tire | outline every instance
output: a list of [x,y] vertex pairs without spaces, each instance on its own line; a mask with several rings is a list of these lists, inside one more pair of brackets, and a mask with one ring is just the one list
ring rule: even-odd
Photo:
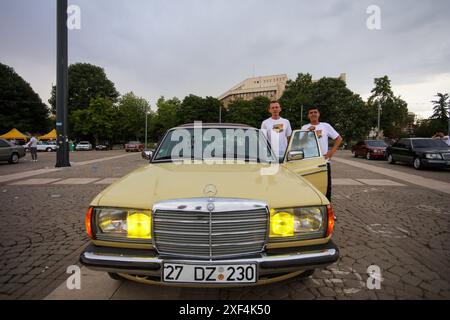
[[421,162],[420,158],[416,157],[415,159],[414,157],[413,165],[416,170],[420,170],[424,167],[423,166]]
[[52,148],[48,148],[47,147],[46,152],[52,152]]
[[305,279],[311,276],[315,271],[315,269],[311,269],[313,270],[307,270],[298,276],[301,279]]
[[120,275],[116,273],[108,272],[109,277],[114,280],[123,280],[123,279]]
[[359,157],[358,156],[356,151],[355,150],[353,154],[354,158],[355,158]]
[[387,156],[387,160],[389,164],[395,164],[395,161],[392,155],[393,154],[388,154]]
[[19,161],[19,155],[17,153],[13,153],[10,158],[9,161],[9,163],[13,164],[17,164]]
[[367,160],[371,160],[372,159],[370,155],[370,152],[367,152],[366,157]]

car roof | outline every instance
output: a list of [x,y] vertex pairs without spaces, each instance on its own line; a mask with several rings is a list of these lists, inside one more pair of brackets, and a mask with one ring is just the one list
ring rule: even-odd
[[[201,127],[214,128],[255,128],[253,127],[245,124],[229,123],[201,123]],[[178,128],[193,128],[195,124],[193,123],[188,123],[173,128],[173,129]]]

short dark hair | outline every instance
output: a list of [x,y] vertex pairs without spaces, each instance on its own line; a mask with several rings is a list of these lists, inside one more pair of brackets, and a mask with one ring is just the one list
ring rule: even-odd
[[312,106],[310,107],[309,107],[307,111],[308,113],[312,110],[316,110],[320,112],[320,109],[318,107]]
[[270,106],[275,103],[278,103],[280,106],[281,108],[281,103],[277,100],[271,100],[268,106],[268,109],[270,109]]

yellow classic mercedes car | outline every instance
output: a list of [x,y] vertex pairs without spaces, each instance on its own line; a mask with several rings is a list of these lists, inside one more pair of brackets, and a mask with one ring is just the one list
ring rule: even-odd
[[322,268],[335,262],[339,256],[339,250],[331,240],[334,224],[333,209],[324,195],[327,187],[327,167],[314,131],[294,131],[283,159],[275,157],[277,145],[268,133],[246,125],[230,124],[205,124],[193,123],[169,129],[150,158],[149,163],[125,176],[97,195],[91,203],[86,216],[86,230],[92,242],[80,256],[81,263],[89,268],[108,272],[113,279],[124,278],[144,283],[183,286],[238,286],[264,284],[297,276],[310,276],[316,268]]

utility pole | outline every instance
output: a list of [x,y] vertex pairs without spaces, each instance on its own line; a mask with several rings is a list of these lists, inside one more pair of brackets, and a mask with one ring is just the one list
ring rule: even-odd
[[302,127],[303,123],[303,103],[301,106],[301,122],[300,124]]
[[378,105],[378,118],[377,133],[377,139],[379,139],[380,135],[380,123],[381,109],[381,105]]
[[219,123],[222,123],[221,110],[221,104],[219,107]]
[[148,115],[147,104],[145,107],[145,146],[144,150],[147,150],[147,121]]
[[67,105],[68,101],[68,39],[67,14],[68,0],[57,0],[57,73],[56,96],[56,120],[57,142],[58,147],[57,152],[57,158],[55,167],[70,167],[68,137],[67,131],[68,131],[68,109]]

